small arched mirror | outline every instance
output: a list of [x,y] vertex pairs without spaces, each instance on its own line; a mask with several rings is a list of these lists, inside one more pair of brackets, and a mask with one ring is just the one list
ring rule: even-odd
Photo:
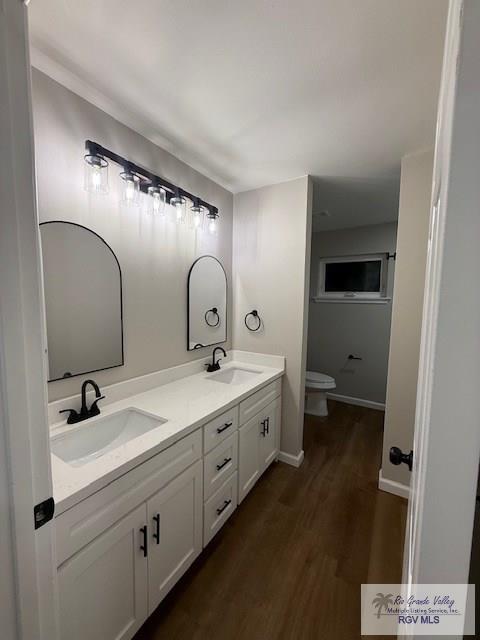
[[227,288],[226,275],[222,265],[217,259],[211,256],[202,256],[194,262],[190,270],[188,278],[188,325],[187,350],[192,350],[227,341]]
[[53,221],[40,224],[43,266],[48,347],[49,381],[52,381],[123,365],[122,281],[119,263],[112,249],[99,235],[87,228],[74,223],[59,221]]

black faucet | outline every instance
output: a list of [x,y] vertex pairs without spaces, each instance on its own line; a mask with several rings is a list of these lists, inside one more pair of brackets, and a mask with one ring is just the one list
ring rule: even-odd
[[[95,381],[91,379],[88,379],[83,382],[81,390],[82,403],[80,411],[79,413],[74,409],[67,409],[59,411],[59,413],[69,412],[69,416],[67,420],[67,424],[74,424],[95,416],[100,415],[100,409],[98,406],[98,401],[105,398],[101,393],[99,387]],[[86,394],[86,389],[89,384],[94,388],[96,397],[90,408],[87,407]]]
[[215,358],[217,351],[221,351],[223,353],[224,357],[228,357],[225,351],[222,347],[216,347],[213,351],[212,358],[212,362],[207,365],[207,372],[212,372],[220,370],[220,365],[219,363],[221,359],[220,357],[217,362]]

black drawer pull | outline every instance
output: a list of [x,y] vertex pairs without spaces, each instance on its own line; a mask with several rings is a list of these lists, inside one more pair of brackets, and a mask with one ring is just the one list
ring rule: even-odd
[[231,457],[224,459],[223,463],[215,465],[218,472],[230,462],[232,461],[232,459]]
[[143,551],[143,556],[147,558],[148,552],[148,546],[147,531],[147,527],[146,525],[140,528],[140,532],[142,533],[143,539],[143,543],[140,547],[140,550]]
[[228,422],[223,425],[225,426],[219,427],[217,429],[217,433],[219,434],[221,433],[232,426],[233,422]]
[[155,524],[155,529],[153,535],[154,540],[156,541],[157,545],[160,543],[160,515],[158,512],[153,518],[153,520]]
[[231,503],[232,502],[231,499],[224,501],[223,507],[217,508],[216,513],[217,511],[217,515],[220,515]]

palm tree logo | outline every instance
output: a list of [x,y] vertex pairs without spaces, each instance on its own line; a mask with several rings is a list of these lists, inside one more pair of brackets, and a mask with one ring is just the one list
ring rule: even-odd
[[377,597],[373,599],[372,603],[377,610],[377,618],[380,619],[382,609],[387,610],[388,606],[393,605],[393,594],[389,594],[385,595],[382,593],[377,593]]

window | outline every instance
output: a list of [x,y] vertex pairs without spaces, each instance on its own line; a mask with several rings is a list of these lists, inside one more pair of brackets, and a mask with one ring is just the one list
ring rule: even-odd
[[376,299],[385,298],[386,290],[388,259],[386,254],[371,254],[358,256],[323,258],[319,261],[319,276],[317,297],[321,299]]

